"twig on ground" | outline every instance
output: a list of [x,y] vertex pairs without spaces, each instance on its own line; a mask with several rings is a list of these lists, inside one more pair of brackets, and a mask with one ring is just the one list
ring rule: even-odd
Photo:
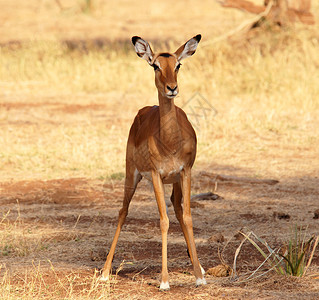
[[319,240],[319,236],[317,236],[314,242],[312,251],[309,258],[308,262],[304,270],[304,272],[302,276],[306,276],[305,275],[312,261],[316,247],[317,247]]

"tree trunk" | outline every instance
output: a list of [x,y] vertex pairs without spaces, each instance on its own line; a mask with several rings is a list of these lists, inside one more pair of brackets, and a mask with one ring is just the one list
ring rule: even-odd
[[[266,16],[263,16],[261,21],[264,20],[283,26],[294,22],[299,21],[306,24],[313,25],[315,22],[314,17],[310,11],[311,7],[311,0],[264,0],[264,6],[256,5],[249,1],[245,0],[223,0],[219,2],[221,2],[222,6],[235,8],[247,11],[248,12],[256,14],[261,14],[267,10],[268,5],[271,5],[269,12]],[[254,25],[261,23],[263,22],[258,22]]]

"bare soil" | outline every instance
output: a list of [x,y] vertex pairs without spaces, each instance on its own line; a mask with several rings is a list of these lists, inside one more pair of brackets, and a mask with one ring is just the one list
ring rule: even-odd
[[[75,287],[79,290],[85,288],[96,270],[102,268],[117,224],[117,216],[122,200],[123,181],[112,181],[106,182],[81,178],[71,178],[45,181],[22,181],[1,183],[1,211],[2,215],[11,210],[4,223],[17,224],[24,229],[24,239],[31,239],[33,231],[40,235],[37,246],[30,244],[25,254],[10,253],[1,257],[2,271],[9,272],[12,282],[17,286],[24,283],[24,271],[40,267],[45,283],[49,284],[75,275]],[[158,214],[155,200],[149,184],[143,180],[140,184],[131,204],[129,215],[120,237],[113,263],[113,274],[117,274],[113,290],[115,298],[120,297],[130,298],[131,293],[136,293],[136,299],[145,298],[183,299],[215,297],[231,299],[281,298],[290,299],[316,299],[319,294],[319,254],[315,253],[311,270],[306,278],[288,278],[271,273],[250,282],[238,283],[227,278],[218,278],[207,275],[208,286],[196,288],[189,258],[179,225],[174,215],[172,207],[168,207],[170,219],[169,240],[168,248],[171,288],[169,292],[161,293],[157,290],[161,268],[161,239]],[[232,266],[235,252],[241,241],[239,230],[252,230],[267,241],[273,247],[281,247],[296,223],[308,227],[309,234],[317,232],[319,219],[314,219],[314,213],[318,206],[319,191],[316,179],[297,178],[274,185],[244,183],[240,181],[224,182],[218,183],[217,193],[221,197],[216,200],[198,200],[194,202],[192,210],[197,247],[201,263],[206,270],[221,263],[218,253],[220,251],[225,262]],[[254,247],[246,243],[241,250],[237,264],[239,279],[247,272],[252,271],[262,263],[262,257]],[[193,178],[193,193],[215,190],[215,181],[195,171]],[[227,168],[222,166],[211,166],[216,170],[227,173]],[[210,238],[218,234],[224,236],[224,242]]]

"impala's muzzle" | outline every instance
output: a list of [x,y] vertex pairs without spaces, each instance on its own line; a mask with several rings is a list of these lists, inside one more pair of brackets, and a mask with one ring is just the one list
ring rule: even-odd
[[178,93],[178,86],[175,84],[171,85],[173,84],[169,85],[166,85],[165,92],[167,97],[170,98],[174,98]]

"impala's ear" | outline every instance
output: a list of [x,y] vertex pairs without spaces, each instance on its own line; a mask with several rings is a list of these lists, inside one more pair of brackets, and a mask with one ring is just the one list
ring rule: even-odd
[[176,57],[177,57],[178,61],[180,61],[185,58],[194,54],[196,50],[198,44],[201,39],[201,35],[199,34],[197,35],[188,41],[183,45],[179,48],[177,50],[175,53]]
[[154,54],[148,42],[137,36],[133,36],[135,37],[132,37],[132,42],[135,48],[135,50],[138,56],[144,59],[150,64],[154,56]]

